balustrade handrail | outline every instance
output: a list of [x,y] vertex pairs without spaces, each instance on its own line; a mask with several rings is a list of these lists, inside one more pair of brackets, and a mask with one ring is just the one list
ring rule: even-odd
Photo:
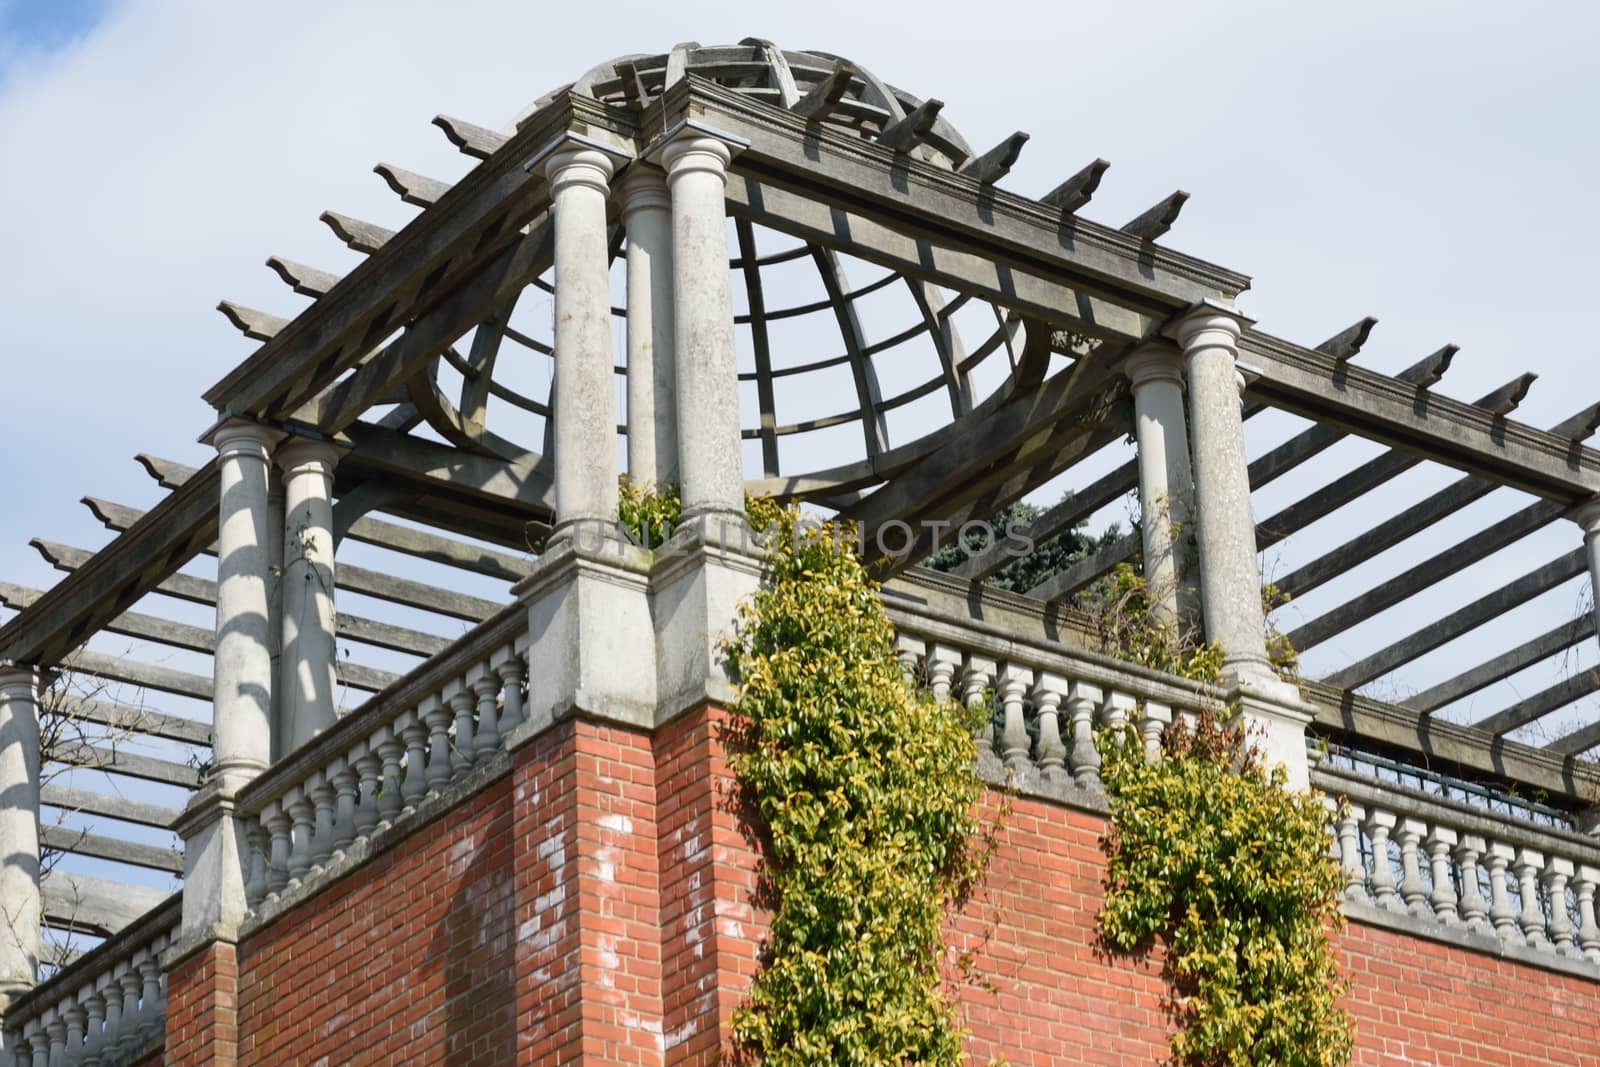
[[1312,769],[1312,785],[1331,796],[1342,796],[1364,808],[1377,807],[1395,814],[1448,824],[1455,831],[1504,841],[1543,852],[1558,853],[1593,866],[1600,866],[1600,840],[1584,834],[1543,825],[1494,812],[1456,800],[1373,778],[1347,768],[1320,765]]
[[479,662],[495,650],[512,643],[526,632],[527,605],[514,602],[473,628],[343,717],[333,725],[267,769],[241,789],[237,799],[238,809],[245,814],[259,814],[262,809],[357,744],[387,718],[391,719],[460,676],[466,667]]

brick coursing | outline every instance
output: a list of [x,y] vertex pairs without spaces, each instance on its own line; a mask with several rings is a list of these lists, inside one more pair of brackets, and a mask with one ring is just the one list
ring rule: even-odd
[[[238,946],[217,945],[188,959],[169,976],[168,1064],[226,1063],[235,1031],[240,1064],[621,1064],[642,1067],[712,1067],[727,1044],[729,1019],[755,972],[766,917],[756,905],[756,853],[742,830],[724,756],[724,710],[704,706],[650,733],[581,719],[567,720],[515,754],[511,772]],[[1147,960],[1108,955],[1098,947],[1095,923],[1102,899],[1104,818],[1037,799],[1014,797],[985,886],[950,923],[948,978],[958,986],[975,1064],[1002,1052],[1013,1065],[1147,1065],[1166,1062],[1173,1007],[1158,948]],[[1600,984],[1381,929],[1352,923],[1336,942],[1354,986],[1346,1004],[1357,1024],[1356,1065],[1600,1065]],[[968,954],[976,983],[956,964]]]

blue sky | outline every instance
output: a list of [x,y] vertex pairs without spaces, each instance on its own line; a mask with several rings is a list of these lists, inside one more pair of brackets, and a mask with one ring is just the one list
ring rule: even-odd
[[[1572,0],[1511,5],[1473,0],[1286,5],[1268,2],[985,3],[927,3],[911,18],[863,19],[859,4],[613,3],[604,9],[486,0],[454,4],[285,1],[268,5],[0,1],[0,248],[0,371],[6,411],[0,422],[0,578],[43,587],[59,577],[25,543],[39,535],[94,548],[108,536],[77,501],[86,494],[147,507],[158,493],[130,457],[147,450],[198,465],[207,457],[194,438],[211,420],[199,394],[253,348],[212,309],[222,297],[285,316],[303,307],[262,264],[272,253],[340,273],[357,261],[316,219],[329,208],[398,228],[412,215],[370,171],[379,160],[452,181],[469,166],[428,123],[441,111],[495,128],[541,94],[615,54],[664,51],[682,39],[722,44],[753,35],[848,56],[914,93],[946,100],[945,117],[984,147],[1021,127],[1033,135],[1005,187],[1038,195],[1100,155],[1113,163],[1086,216],[1119,225],[1179,187],[1194,195],[1165,244],[1253,275],[1241,305],[1268,330],[1313,345],[1368,313],[1381,319],[1361,363],[1393,373],[1449,341],[1463,347],[1441,391],[1470,400],[1528,369],[1541,374],[1518,417],[1548,426],[1600,395],[1593,312],[1600,281],[1600,215],[1590,190],[1600,166],[1600,78],[1591,51],[1600,34],[1600,5]],[[1332,669],[1577,545],[1576,527],[1562,520],[1381,619],[1316,650],[1312,668]],[[1419,689],[1573,615],[1583,604],[1583,583],[1571,583],[1385,684],[1384,696]],[[1516,509],[1501,493],[1289,608],[1290,623],[1311,617]],[[1455,477],[1437,469],[1412,473],[1273,550],[1267,566],[1282,574]],[[1352,441],[1257,496],[1258,514],[1272,512],[1380,450]],[[1463,716],[1480,717],[1597,659],[1594,647],[1486,692]],[[1252,420],[1253,454],[1293,431],[1288,420]]]

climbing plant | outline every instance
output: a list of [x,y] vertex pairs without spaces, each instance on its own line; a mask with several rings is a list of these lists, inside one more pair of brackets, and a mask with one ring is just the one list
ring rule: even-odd
[[635,482],[625,474],[619,478],[618,519],[625,532],[636,544],[648,548],[660,547],[669,537],[681,519],[681,500],[679,488],[675,483],[667,483],[659,486]]
[[941,920],[980,878],[985,856],[973,807],[979,793],[972,723],[965,710],[910,687],[894,655],[892,628],[854,548],[853,531],[831,524],[806,524],[797,510],[756,501],[749,510],[753,525],[766,531],[766,577],[760,589],[743,608],[727,657],[739,680],[736,730],[729,760],[762,841],[764,894],[773,910],[763,965],[732,1022],[735,1045],[743,1060],[778,1067],[953,1065],[963,1062],[963,1030],[941,972]]
[[1166,734],[1160,759],[1147,761],[1132,735],[1101,737],[1102,773],[1111,808],[1105,902],[1100,917],[1101,936],[1112,949],[1127,953],[1145,950],[1157,937],[1167,945],[1166,964],[1181,1027],[1171,1041],[1175,1062],[1186,1067],[1339,1067],[1349,1062],[1352,1038],[1348,1019],[1337,1003],[1347,986],[1339,972],[1328,932],[1340,923],[1338,869],[1328,854],[1327,813],[1318,794],[1288,792],[1282,767],[1266,771],[1241,726],[1206,710],[1193,725],[1175,724]]

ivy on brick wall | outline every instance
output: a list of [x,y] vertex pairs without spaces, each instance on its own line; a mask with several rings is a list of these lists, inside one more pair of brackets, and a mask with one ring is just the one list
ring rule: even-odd
[[1160,760],[1146,760],[1134,735],[1101,737],[1102,774],[1111,807],[1105,901],[1099,924],[1106,943],[1119,952],[1143,952],[1159,937],[1165,944],[1175,1012],[1182,1027],[1171,1040],[1175,1062],[1189,1067],[1342,1067],[1350,1061],[1350,1023],[1337,1001],[1348,986],[1339,973],[1329,934],[1342,921],[1338,905],[1339,871],[1328,853],[1327,814],[1319,794],[1288,792],[1281,767],[1266,771],[1242,728],[1206,711],[1191,728],[1177,723],[1167,732]]
[[764,893],[773,910],[763,965],[732,1022],[736,1048],[743,1060],[778,1067],[954,1065],[964,1063],[963,1035],[954,997],[941,976],[941,921],[980,877],[986,857],[974,807],[979,791],[971,717],[955,703],[939,703],[908,685],[894,656],[892,628],[846,528],[804,523],[797,510],[756,501],[750,508],[752,524],[766,532],[767,569],[762,587],[744,607],[727,656],[741,683],[730,763],[762,837]]

